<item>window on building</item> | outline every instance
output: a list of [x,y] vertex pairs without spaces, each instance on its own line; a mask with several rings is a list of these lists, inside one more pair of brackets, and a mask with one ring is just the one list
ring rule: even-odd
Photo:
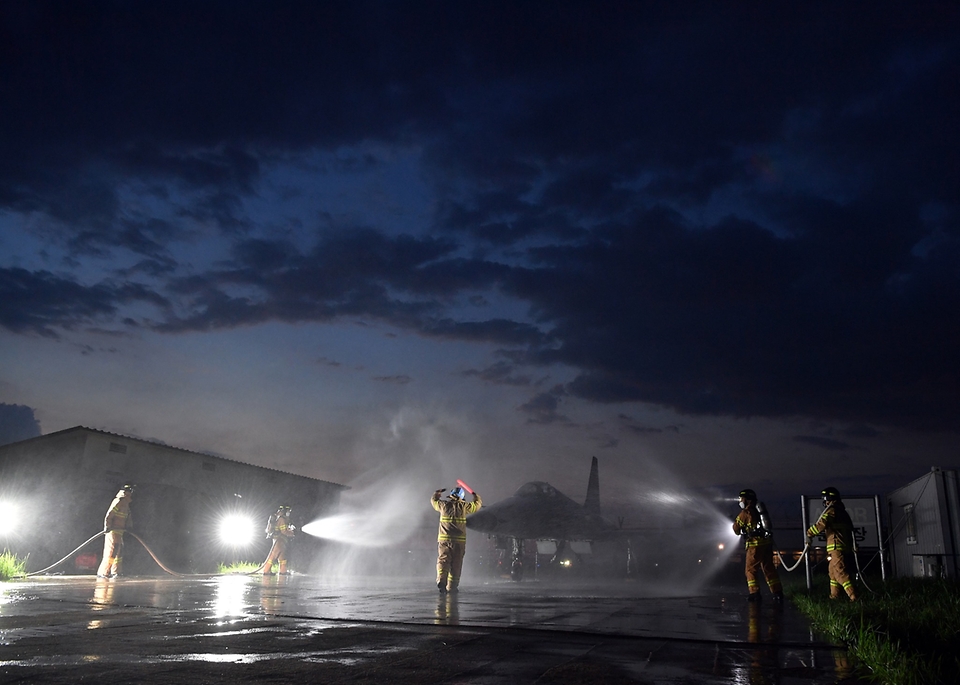
[[127,454],[127,446],[122,444],[116,443],[110,443],[109,447],[109,451],[120,454]]
[[903,506],[903,510],[905,523],[906,537],[906,544],[911,545],[917,544],[916,527],[914,508],[913,504],[908,504]]
[[210,471],[212,472],[216,470],[216,465],[212,463],[207,462],[203,462],[205,463],[202,463],[202,469],[206,471]]

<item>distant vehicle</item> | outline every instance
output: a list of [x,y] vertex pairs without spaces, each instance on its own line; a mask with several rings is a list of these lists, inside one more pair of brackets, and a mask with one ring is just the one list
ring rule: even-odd
[[467,528],[496,537],[498,548],[511,550],[510,578],[519,581],[523,576],[523,546],[525,540],[537,540],[538,552],[553,554],[551,562],[559,560],[569,542],[571,550],[578,554],[590,551],[591,542],[616,536],[619,531],[618,527],[601,516],[600,511],[598,460],[593,456],[585,503],[581,506],[546,482],[536,481],[525,483],[510,497],[490,505],[484,505],[482,509],[467,519]]

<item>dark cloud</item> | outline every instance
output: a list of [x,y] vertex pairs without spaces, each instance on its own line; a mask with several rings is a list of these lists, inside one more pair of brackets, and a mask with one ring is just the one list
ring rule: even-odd
[[30,333],[50,337],[59,337],[57,329],[69,329],[114,317],[123,305],[140,302],[152,304],[164,310],[169,304],[167,300],[144,286],[132,283],[117,284],[105,281],[92,286],[84,286],[75,281],[46,272],[32,272],[22,269],[0,269],[0,325],[16,333]]
[[[77,346],[82,356],[91,356],[98,353],[115,354],[120,351],[114,347],[107,348],[99,347],[94,347],[90,345],[83,344]],[[117,336],[118,334],[113,331],[105,331],[98,329],[91,329],[92,331],[102,335],[112,335]]]
[[373,380],[386,383],[400,385],[405,385],[413,381],[413,380],[410,376],[401,374],[402,375],[380,376],[373,377]]
[[480,370],[471,369],[463,372],[464,376],[481,378],[481,380],[498,385],[527,386],[532,385],[533,381],[530,376],[518,373],[515,366],[504,361],[500,361],[484,369]]
[[0,445],[21,441],[41,435],[40,425],[35,416],[33,407],[0,403]]
[[[379,320],[429,337],[496,344],[509,364],[466,373],[489,382],[521,384],[538,368],[562,363],[578,372],[574,381],[521,407],[537,422],[556,422],[563,394],[600,403],[645,402],[692,414],[816,418],[850,423],[848,438],[869,437],[869,424],[959,430],[960,312],[960,126],[960,25],[955,3],[875,3],[867,13],[857,5],[738,8],[651,3],[460,4],[434,3],[8,3],[0,4],[0,87],[17,95],[0,108],[0,207],[67,249],[65,264],[79,271],[123,248],[139,256],[137,263],[111,271],[127,281],[86,286],[66,275],[10,269],[0,271],[0,324],[12,331],[44,334],[121,315],[123,304],[145,302],[158,307],[154,329],[171,333],[220,329],[276,321]],[[247,211],[270,166],[370,143],[417,150],[433,214],[413,231],[385,225],[343,227],[327,215],[311,227],[313,243],[282,240]],[[179,251],[194,230],[213,230],[234,244],[228,260],[189,271]],[[465,316],[459,302],[488,303],[494,294],[528,305],[526,315]],[[363,152],[338,156],[325,173],[368,173],[382,162]],[[155,279],[150,289],[130,278]]]
[[676,427],[672,426],[664,428],[651,426],[642,424],[635,419],[625,414],[619,414],[618,418],[622,426],[633,433],[640,435],[659,434],[664,432],[664,430],[672,430],[676,431]]
[[155,259],[145,259],[138,262],[131,267],[117,270],[118,277],[131,278],[141,275],[153,278],[160,278],[169,276],[176,272],[178,264],[173,259],[166,257],[159,257]]
[[[915,221],[881,218],[879,209],[835,208],[818,219],[832,218],[837,230],[829,234],[818,230],[781,238],[753,223],[727,220],[705,230],[687,226],[678,215],[658,210],[637,216],[631,224],[596,232],[588,243],[534,250],[538,268],[517,272],[505,287],[530,302],[540,321],[552,324],[551,335],[559,344],[533,351],[529,361],[540,363],[563,362],[583,371],[567,388],[578,397],[601,402],[646,401],[673,406],[685,413],[782,416],[803,415],[918,426],[955,427],[960,362],[951,350],[960,342],[960,325],[953,313],[960,305],[960,270],[947,271],[936,263],[941,257],[923,258],[912,253],[912,241],[919,237]],[[879,226],[890,226],[891,239],[870,233]]]
[[[186,303],[185,312],[161,324],[158,329],[169,332],[226,328],[275,320],[291,322],[328,321],[343,316],[368,315],[405,326],[423,325],[430,314],[436,315],[441,311],[439,303],[431,298],[418,298],[424,290],[442,290],[443,283],[437,281],[428,287],[416,272],[432,261],[450,252],[453,248],[448,242],[434,239],[418,239],[405,235],[392,238],[368,228],[325,236],[309,254],[298,253],[285,243],[262,240],[248,240],[238,243],[234,250],[234,260],[224,269],[173,281],[171,287]],[[431,324],[439,329],[438,335],[462,325],[466,328],[465,336],[481,337],[484,332],[467,324],[437,320]],[[227,291],[238,286],[256,292],[256,296],[233,296]],[[408,291],[412,297],[402,298],[391,293]]]
[[855,439],[874,438],[880,436],[881,432],[871,426],[862,424],[848,426],[840,432],[846,437]]
[[618,446],[620,441],[613,437],[607,436],[603,438],[598,446],[601,449],[610,449],[614,448]]
[[845,451],[851,449],[856,449],[848,443],[830,438],[819,436],[813,436],[799,435],[792,438],[793,441],[807,444],[833,451]]
[[[271,320],[292,322],[327,321],[343,316],[360,314],[376,317],[430,336],[468,341],[534,346],[543,345],[549,338],[535,325],[497,318],[480,321],[460,321],[442,315],[445,301],[463,289],[489,287],[511,269],[491,262],[446,257],[457,247],[449,241],[430,238],[421,239],[406,235],[390,237],[368,228],[325,235],[308,254],[300,254],[287,243],[263,240],[243,240],[234,247],[234,260],[225,269],[174,281],[171,288],[187,302],[186,313],[159,325],[160,330],[171,332],[234,327]],[[260,296],[231,297],[229,290],[237,286],[255,290]]]
[[476,322],[459,322],[448,319],[442,319],[427,324],[422,327],[422,332],[432,336],[480,342],[494,342],[502,344],[539,346],[550,338],[533,325],[502,319],[498,319]]
[[554,423],[569,424],[570,419],[558,411],[563,397],[567,394],[562,385],[558,385],[550,390],[536,395],[517,409],[528,415],[527,422],[537,424],[550,424]]

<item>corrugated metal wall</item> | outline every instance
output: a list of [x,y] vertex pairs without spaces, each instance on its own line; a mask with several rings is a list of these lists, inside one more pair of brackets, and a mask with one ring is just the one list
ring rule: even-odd
[[[220,561],[263,561],[270,544],[261,534],[250,550],[235,551],[222,548],[215,534],[220,517],[229,512],[242,512],[254,518],[259,533],[271,513],[282,503],[294,508],[294,521],[303,524],[336,507],[342,485],[80,427],[0,447],[0,498],[16,503],[24,518],[17,530],[0,544],[28,560],[28,571],[44,568],[102,529],[103,517],[118,489],[127,482],[137,484],[132,507],[133,529],[170,569],[182,572],[212,572]],[[132,574],[161,572],[137,542],[129,540],[124,554],[126,571]],[[300,536],[291,554],[310,554],[321,543],[307,536]],[[84,550],[99,555],[103,544],[97,541]],[[70,574],[77,570],[68,562],[60,570]]]
[[958,495],[957,472],[934,467],[928,474],[887,495],[892,536],[890,545],[894,574],[899,577],[914,576],[958,577],[958,556],[960,541],[960,499]]

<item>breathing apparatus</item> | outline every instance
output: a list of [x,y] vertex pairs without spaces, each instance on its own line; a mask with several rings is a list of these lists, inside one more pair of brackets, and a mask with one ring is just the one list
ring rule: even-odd
[[772,537],[772,526],[769,519],[767,510],[763,502],[757,502],[756,507],[757,510],[760,515],[760,531],[758,531],[759,536],[764,537]]
[[[277,531],[277,522],[281,516],[285,517],[289,519],[291,512],[291,507],[288,505],[280,505],[276,512],[269,517],[265,530],[266,539],[271,539]],[[295,527],[287,525],[290,529]]]
[[740,501],[740,509],[745,510],[753,504],[758,512],[760,518],[759,525],[752,531],[746,533],[749,538],[768,538],[772,536],[772,526],[769,520],[767,509],[762,502],[758,502],[756,493],[751,489],[744,489],[739,493]]

